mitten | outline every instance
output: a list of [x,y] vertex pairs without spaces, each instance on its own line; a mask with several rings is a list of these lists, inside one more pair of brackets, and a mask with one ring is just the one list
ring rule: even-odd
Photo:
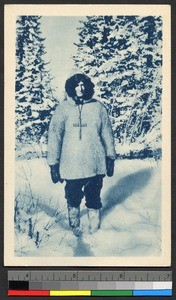
[[59,164],[54,164],[56,165],[50,165],[50,168],[51,178],[54,184],[55,183],[59,182],[63,183],[63,181],[65,180],[61,179],[59,171]]
[[111,157],[106,157],[106,163],[107,175],[108,177],[112,177],[114,173],[114,159],[110,158]]

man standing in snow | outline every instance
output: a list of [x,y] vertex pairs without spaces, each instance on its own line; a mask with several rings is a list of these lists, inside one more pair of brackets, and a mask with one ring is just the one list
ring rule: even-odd
[[113,135],[111,126],[107,111],[102,103],[93,98],[94,90],[94,85],[88,76],[81,74],[75,74],[67,80],[65,85],[66,95],[65,99],[57,107],[52,118],[49,129],[48,146],[48,163],[50,167],[52,180],[54,183],[66,181],[65,190],[65,197],[67,201],[69,223],[75,235],[79,237],[80,231],[80,206],[82,198],[85,196],[89,222],[89,229],[90,233],[96,232],[100,226],[100,209],[102,206],[100,194],[103,184],[103,178],[107,173],[107,176],[112,176],[114,172],[114,168],[115,152]]

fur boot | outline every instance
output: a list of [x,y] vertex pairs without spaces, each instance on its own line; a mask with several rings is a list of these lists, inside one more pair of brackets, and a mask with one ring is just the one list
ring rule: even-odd
[[75,235],[76,236],[80,236],[81,233],[80,228],[80,207],[75,207],[77,208],[69,206],[68,205],[68,210],[69,224],[72,229],[72,230]]
[[96,232],[100,227],[101,218],[100,213],[100,209],[89,209],[88,207],[88,213],[89,227],[89,231],[91,234]]

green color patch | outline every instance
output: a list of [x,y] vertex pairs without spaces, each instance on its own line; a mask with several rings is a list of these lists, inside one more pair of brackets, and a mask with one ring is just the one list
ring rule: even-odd
[[133,296],[133,292],[130,290],[94,290],[91,292],[91,296]]

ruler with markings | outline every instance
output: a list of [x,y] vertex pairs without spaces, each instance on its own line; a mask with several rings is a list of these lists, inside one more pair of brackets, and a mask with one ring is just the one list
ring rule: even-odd
[[33,270],[27,271],[18,271],[8,271],[8,295],[11,296],[172,296],[172,271],[108,271],[104,270],[98,271],[86,270],[74,271],[76,270],[40,271]]

